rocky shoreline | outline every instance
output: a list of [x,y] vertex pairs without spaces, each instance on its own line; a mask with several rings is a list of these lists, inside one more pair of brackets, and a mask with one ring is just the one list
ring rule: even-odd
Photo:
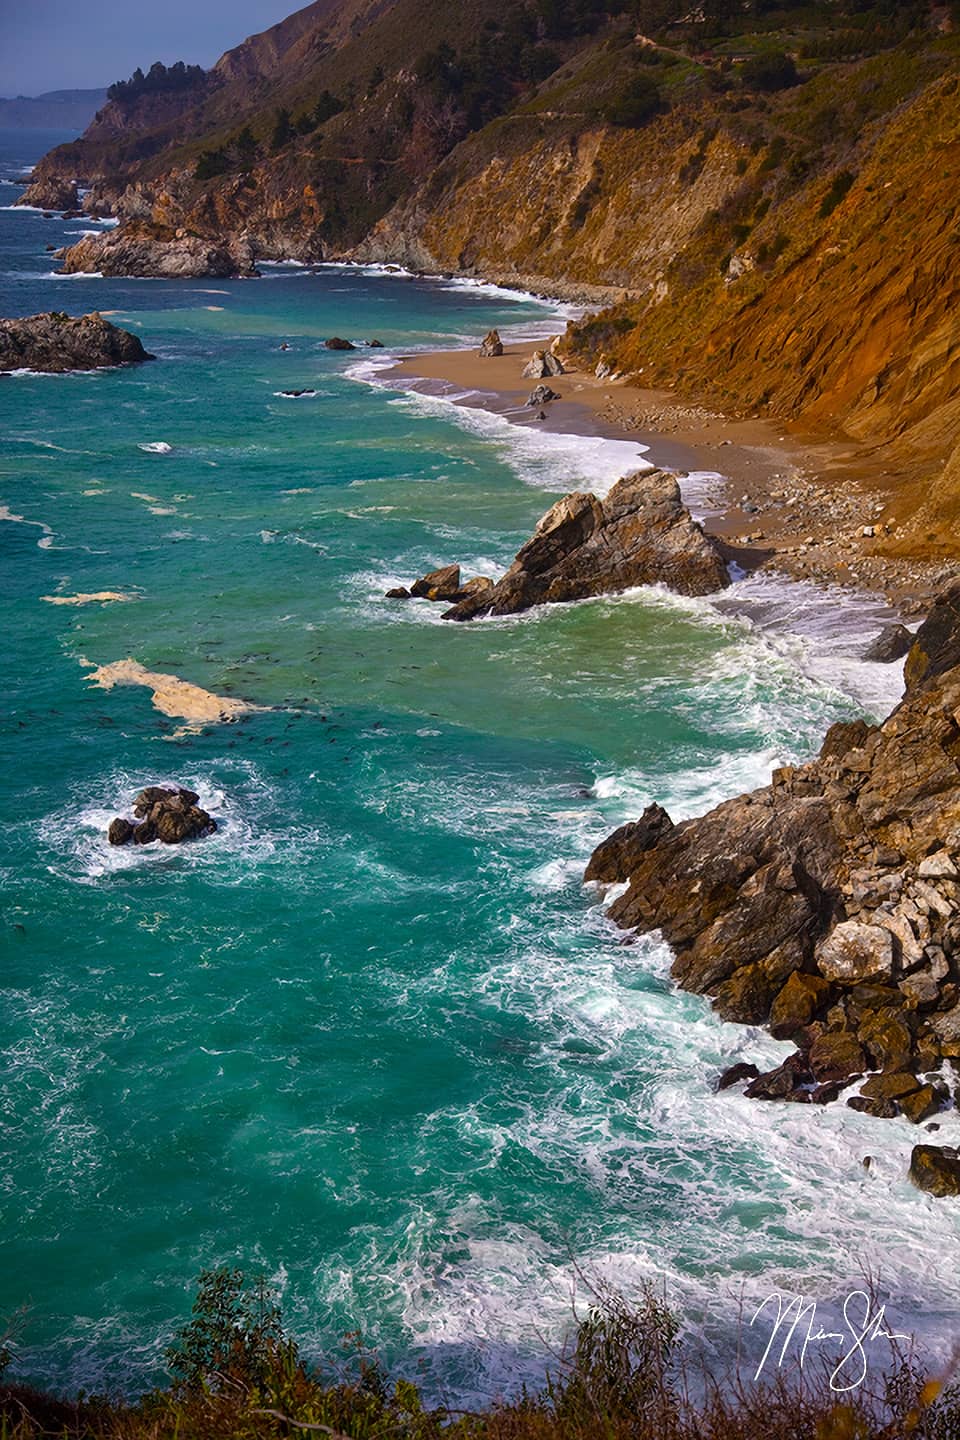
[[155,358],[146,351],[137,336],[114,325],[95,312],[84,316],[72,317],[62,312],[49,312],[17,319],[0,319],[0,373],[18,370],[29,370],[47,373],[61,373],[141,363]]
[[656,806],[599,845],[584,876],[588,882],[628,886],[609,908],[612,921],[636,933],[659,931],[674,950],[673,976],[684,989],[709,996],[725,1020],[769,1027],[775,1038],[793,1041],[797,1050],[772,1072],[749,1075],[748,1095],[760,1099],[824,1104],[868,1076],[847,1104],[872,1115],[926,1121],[951,1097],[960,1071],[960,584],[943,594],[920,629],[906,661],[904,699],[881,726],[858,721],[833,725],[815,762],[775,770],[769,786],[723,803],[704,817],[675,824]]

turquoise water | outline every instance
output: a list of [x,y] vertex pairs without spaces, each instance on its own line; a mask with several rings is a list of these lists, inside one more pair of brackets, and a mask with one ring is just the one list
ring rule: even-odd
[[[868,1267],[882,1272],[897,1317],[943,1346],[960,1301],[960,1281],[937,1273],[955,1234],[955,1210],[915,1194],[903,1180],[913,1131],[840,1110],[795,1113],[710,1093],[720,1064],[781,1053],[762,1033],[720,1023],[702,1000],[672,990],[667,950],[653,938],[626,946],[579,878],[594,843],[654,798],[682,817],[765,779],[773,762],[810,755],[834,718],[883,711],[898,691],[895,675],[854,661],[877,612],[770,579],[742,581],[715,604],[651,591],[461,628],[440,624],[435,607],[386,603],[382,591],[450,559],[495,574],[559,493],[609,483],[640,457],[637,445],[532,434],[486,414],[390,387],[389,354],[469,341],[493,326],[534,336],[564,323],[556,308],[501,291],[357,270],[268,267],[259,282],[143,282],[53,278],[46,249],[84,225],[0,210],[0,314],[99,308],[140,333],[158,362],[134,370],[0,381],[4,785],[0,1144],[0,1313],[31,1306],[19,1373],[65,1386],[144,1386],[162,1373],[162,1346],[188,1312],[196,1272],[219,1261],[266,1269],[281,1289],[289,1325],[318,1356],[350,1330],[449,1397],[482,1397],[536,1375],[568,1325],[576,1276],[607,1276],[628,1291],[656,1276],[690,1327],[722,1356],[735,1347],[738,1305],[778,1284],[836,1302]],[[195,787],[221,826],[215,839],[189,848],[110,851],[104,827],[142,784],[170,779]],[[191,729],[153,708],[148,687],[91,685],[92,667],[128,659],[261,708],[234,724]],[[0,135],[0,205],[13,203],[25,167],[56,137]],[[332,355],[319,343],[330,333],[383,340],[387,352]],[[52,599],[119,591],[127,602],[55,605]],[[276,392],[306,386],[317,394],[291,401]]]

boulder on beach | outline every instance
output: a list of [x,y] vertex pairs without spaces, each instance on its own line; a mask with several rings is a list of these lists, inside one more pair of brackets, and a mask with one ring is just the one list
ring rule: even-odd
[[683,506],[676,477],[659,469],[632,473],[618,482],[603,502],[592,494],[574,493],[561,500],[541,519],[531,540],[520,550],[504,579],[455,605],[443,618],[463,622],[488,614],[499,615],[517,613],[538,604],[564,602],[620,592],[641,585],[662,584],[684,595],[704,595],[720,590],[730,582],[721,553]]
[[524,368],[522,372],[522,378],[541,379],[552,376],[560,375],[565,373],[564,366],[558,357],[550,351],[539,349],[534,351],[531,359]]
[[197,793],[182,787],[150,786],[138,793],[132,804],[133,814],[141,823],[135,824],[125,817],[116,817],[109,826],[108,839],[111,845],[121,846],[129,843],[146,844],[158,840],[165,844],[176,844],[205,837],[216,832],[216,821],[204,810],[199,807]]
[[482,342],[478,353],[481,358],[488,358],[503,355],[503,346],[499,332],[495,329],[491,329]]
[[137,336],[112,324],[96,313],[74,318],[60,312],[49,312],[23,318],[0,320],[0,371],[23,369],[52,373],[103,368],[142,362],[155,358],[146,351]]
[[538,408],[549,402],[561,399],[560,395],[545,384],[539,384],[533,389],[525,402],[528,407]]
[[213,240],[179,228],[175,230],[142,222],[129,222],[102,235],[86,236],[63,252],[63,274],[96,273],[111,277],[162,278],[224,278],[257,276],[252,246],[244,236]]

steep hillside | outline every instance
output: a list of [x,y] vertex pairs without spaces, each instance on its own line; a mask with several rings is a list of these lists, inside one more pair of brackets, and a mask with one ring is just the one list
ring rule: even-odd
[[557,291],[587,290],[611,307],[572,330],[567,343],[593,364],[704,397],[736,413],[773,415],[846,435],[890,489],[892,531],[880,545],[955,554],[960,456],[943,468],[960,443],[960,352],[957,332],[956,216],[960,193],[960,45],[948,11],[915,4],[818,3],[797,11],[757,5],[748,13],[720,0],[690,14],[664,0],[519,0],[506,16],[498,0],[437,6],[432,0],[320,0],[231,51],[208,73],[148,74],[118,87],[82,140],[52,152],[37,169],[37,186],[77,178],[90,187],[87,206],[157,230],[159,241],[179,230],[272,258],[360,257],[508,279]]

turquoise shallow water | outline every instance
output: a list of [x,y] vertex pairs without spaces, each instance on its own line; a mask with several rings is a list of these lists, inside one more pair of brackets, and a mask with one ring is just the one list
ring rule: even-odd
[[[476,1398],[536,1375],[567,1324],[577,1271],[631,1288],[654,1276],[717,1356],[733,1353],[738,1305],[779,1284],[835,1304],[867,1268],[881,1275],[897,1318],[943,1348],[958,1310],[960,1284],[941,1258],[956,1241],[955,1211],[911,1192],[903,1177],[913,1132],[839,1110],[798,1114],[710,1094],[714,1073],[732,1057],[767,1058],[782,1049],[758,1032],[720,1024],[704,1002],[671,989],[667,951],[652,939],[625,946],[579,878],[593,843],[653,798],[685,816],[764,778],[776,760],[809,756],[834,718],[882,711],[896,694],[896,676],[854,659],[877,614],[793,584],[743,580],[717,603],[682,601],[653,591],[466,627],[445,626],[427,604],[389,605],[383,589],[452,558],[488,572],[506,564],[551,500],[571,488],[606,485],[639,457],[636,446],[529,434],[496,417],[392,389],[369,352],[336,356],[319,347],[326,334],[381,338],[389,352],[465,341],[496,325],[535,335],[563,323],[552,308],[505,292],[354,270],[269,267],[260,282],[129,282],[52,278],[46,248],[84,225],[0,210],[0,314],[101,308],[139,331],[159,361],[131,371],[0,381],[3,764],[0,1166],[0,1312],[32,1306],[20,1371],[63,1386],[144,1385],[160,1375],[162,1345],[189,1308],[193,1276],[221,1260],[267,1270],[281,1288],[290,1326],[319,1355],[349,1329],[448,1396]],[[185,850],[110,851],[103,830],[139,786],[167,778],[194,785],[221,825],[215,839]],[[265,708],[238,723],[180,736],[143,687],[93,688],[88,667],[128,659]],[[0,136],[0,205],[12,204],[22,171],[55,137]],[[46,599],[104,590],[129,593],[129,603],[59,606]],[[276,392],[305,385],[317,395],[289,401]]]

